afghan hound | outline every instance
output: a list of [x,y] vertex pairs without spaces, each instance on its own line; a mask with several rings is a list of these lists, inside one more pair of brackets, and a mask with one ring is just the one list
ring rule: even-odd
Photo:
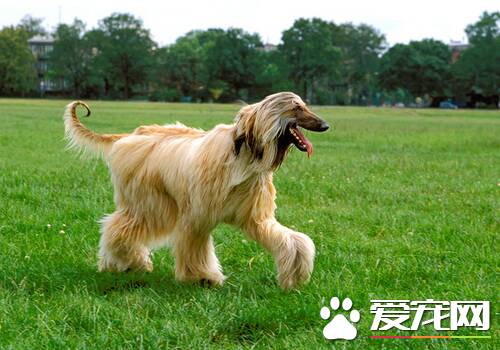
[[242,107],[231,125],[221,124],[209,131],[190,128],[182,124],[141,126],[129,134],[98,134],[86,128],[76,116],[76,107],[81,104],[90,116],[90,109],[84,102],[76,101],[67,105],[64,115],[65,133],[69,146],[90,151],[103,157],[109,166],[114,187],[116,210],[102,219],[98,267],[100,271],[153,270],[150,250],[166,244],[171,245],[175,261],[175,277],[181,281],[203,281],[218,285],[222,284],[225,278],[215,252],[211,232],[219,223],[227,223],[241,228],[249,238],[258,242],[274,256],[278,273],[278,281],[282,288],[289,289],[308,281],[313,269],[315,246],[308,236],[281,225],[274,216],[276,189],[273,184],[273,172],[280,166],[292,144],[310,156],[314,150],[312,144],[302,133],[301,128],[314,131],[326,131],[330,126],[310,110],[300,97],[290,92],[281,92],[267,97],[260,102]]

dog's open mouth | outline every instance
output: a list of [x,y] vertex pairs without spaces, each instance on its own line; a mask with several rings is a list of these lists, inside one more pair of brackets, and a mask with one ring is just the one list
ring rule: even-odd
[[307,152],[309,158],[311,156],[313,152],[313,146],[311,142],[307,139],[301,131],[299,126],[295,125],[289,125],[288,128],[290,135],[291,142],[301,151],[303,152]]

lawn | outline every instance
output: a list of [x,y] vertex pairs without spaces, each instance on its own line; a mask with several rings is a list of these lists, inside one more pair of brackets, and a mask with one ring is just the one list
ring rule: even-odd
[[[131,349],[154,348],[263,348],[308,349],[325,348],[366,349],[463,348],[492,349],[498,346],[499,243],[500,141],[500,112],[492,111],[318,107],[312,108],[334,127],[325,134],[308,133],[316,149],[310,161],[305,154],[293,151],[274,177],[277,190],[277,217],[283,224],[310,235],[316,244],[317,256],[311,282],[295,291],[285,292],[277,286],[273,259],[261,247],[230,226],[219,226],[214,233],[217,253],[228,278],[223,288],[208,288],[174,281],[173,260],[167,248],[155,252],[153,273],[97,274],[96,255],[99,236],[98,219],[113,211],[113,193],[107,168],[101,160],[84,160],[64,148],[62,115],[66,100],[0,100],[0,348],[26,349],[45,348]],[[369,339],[372,334],[443,335],[428,325],[415,332],[370,332],[373,317],[370,313],[370,299],[424,299],[444,300],[491,300],[491,330],[483,333],[467,327],[452,335],[491,335],[492,339]],[[99,132],[127,132],[142,124],[176,122],[207,129],[219,123],[231,122],[239,106],[89,101],[94,114],[83,123]],[[323,338],[320,310],[334,296],[351,298],[361,316],[355,341],[328,341]]]

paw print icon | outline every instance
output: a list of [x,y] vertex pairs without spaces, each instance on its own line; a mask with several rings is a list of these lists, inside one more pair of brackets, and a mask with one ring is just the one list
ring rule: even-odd
[[[336,339],[353,340],[357,335],[357,328],[353,325],[360,320],[360,314],[358,310],[352,309],[352,300],[346,297],[341,304],[338,297],[333,297],[330,301],[330,307],[325,306],[321,308],[320,315],[323,320],[330,320],[323,330],[323,334],[326,339],[332,340]],[[348,318],[342,313],[349,313]],[[332,317],[335,312],[336,314]]]

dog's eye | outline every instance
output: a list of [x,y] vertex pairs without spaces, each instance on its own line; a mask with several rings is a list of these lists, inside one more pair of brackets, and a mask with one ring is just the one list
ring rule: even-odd
[[292,109],[295,111],[303,111],[303,108],[301,106],[298,105]]

